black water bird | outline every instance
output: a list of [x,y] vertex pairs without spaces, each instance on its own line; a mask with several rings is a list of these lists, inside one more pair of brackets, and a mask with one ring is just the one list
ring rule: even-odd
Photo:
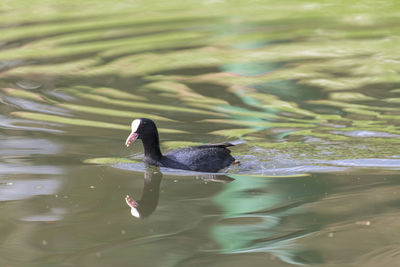
[[186,170],[204,172],[216,172],[227,167],[233,163],[236,163],[235,159],[231,156],[230,151],[227,147],[233,146],[243,142],[241,141],[220,143],[216,144],[209,144],[178,149],[162,155],[160,148],[159,137],[157,128],[155,124],[152,120],[143,118],[133,120],[131,125],[132,131],[126,140],[126,145],[127,147],[133,143],[137,139],[141,139],[144,147],[144,162],[150,165]]

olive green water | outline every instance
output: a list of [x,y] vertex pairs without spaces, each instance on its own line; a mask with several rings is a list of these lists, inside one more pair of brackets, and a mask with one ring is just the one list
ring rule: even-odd
[[[395,266],[399,263],[400,185],[400,86],[399,25],[400,5],[395,1],[137,1],[6,1],[0,3],[0,251],[0,266],[286,266],[303,265],[326,266]],[[141,163],[142,149],[140,140],[128,149],[123,146],[133,118],[151,117],[159,127],[163,151],[192,144],[211,143],[241,139],[248,142],[231,149],[242,164],[229,168],[219,175],[189,173],[181,171],[147,168]],[[134,217],[125,201],[126,194],[137,200],[139,218]]]

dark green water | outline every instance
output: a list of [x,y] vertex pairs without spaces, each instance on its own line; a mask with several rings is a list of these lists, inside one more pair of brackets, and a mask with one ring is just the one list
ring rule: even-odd
[[[14,1],[0,3],[0,196],[0,266],[287,266],[300,265],[331,266],[395,266],[399,263],[400,181],[400,71],[398,11],[400,7],[396,1],[280,1],[185,1],[170,3],[163,1]],[[242,165],[229,168],[219,175],[189,173],[181,171],[148,169],[141,163],[142,147],[139,141],[128,149],[123,146],[132,120],[140,117],[153,118],[159,127],[163,151],[187,145],[242,139],[248,142],[231,149]],[[126,194],[138,201],[140,218],[133,217],[125,201]]]

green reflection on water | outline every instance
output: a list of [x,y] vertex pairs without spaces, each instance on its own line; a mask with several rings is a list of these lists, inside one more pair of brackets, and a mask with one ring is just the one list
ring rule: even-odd
[[[69,124],[126,129],[126,126],[108,122],[92,122],[89,114],[113,116],[121,122],[124,117],[143,117],[147,114],[157,121],[180,120],[186,118],[214,125],[208,128],[209,134],[238,139],[259,140],[274,132],[274,138],[278,141],[311,137],[353,143],[352,136],[336,134],[336,128],[344,127],[343,131],[365,130],[399,134],[397,98],[395,94],[398,87],[398,57],[392,52],[398,45],[398,26],[395,22],[397,2],[389,1],[376,7],[373,0],[369,5],[354,5],[350,2],[323,3],[298,3],[290,0],[280,4],[249,2],[245,4],[225,2],[203,3],[195,9],[190,8],[195,2],[171,3],[164,7],[158,0],[146,5],[139,1],[133,6],[124,1],[114,6],[112,14],[107,12],[108,3],[91,7],[91,13],[83,17],[81,9],[60,0],[53,5],[65,5],[70,7],[62,13],[51,9],[47,4],[30,4],[33,11],[28,15],[21,10],[17,0],[2,7],[6,14],[1,20],[3,25],[1,40],[5,43],[0,57],[7,67],[2,75],[5,80],[52,80],[51,87],[76,97],[78,103],[62,100],[57,102],[58,106],[82,114],[84,118],[66,118],[60,121]],[[40,102],[47,101],[54,104],[54,98],[39,92],[24,90],[6,85],[2,91],[8,95]],[[32,119],[43,119],[54,122],[59,119],[47,114],[41,116],[19,111],[13,114]],[[198,88],[204,82],[219,86],[218,93]],[[387,138],[386,142],[397,144],[396,138]],[[367,141],[379,144],[378,137]],[[164,8],[172,12],[169,16],[163,12]],[[127,79],[122,83],[115,83],[119,79]],[[149,10],[159,10],[153,14]],[[136,16],[129,16],[132,11]]]
[[221,246],[224,253],[269,252],[288,263],[299,265],[322,262],[321,256],[315,251],[308,251],[306,259],[300,255],[305,253],[304,249],[296,244],[296,240],[308,235],[319,228],[318,224],[309,222],[308,226],[302,226],[301,218],[296,227],[286,220],[290,217],[296,218],[301,212],[301,206],[308,202],[315,201],[325,195],[330,190],[326,185],[304,175],[296,175],[292,177],[272,178],[233,175],[234,181],[225,185],[224,189],[214,198],[222,210],[223,220],[212,229],[212,235]]

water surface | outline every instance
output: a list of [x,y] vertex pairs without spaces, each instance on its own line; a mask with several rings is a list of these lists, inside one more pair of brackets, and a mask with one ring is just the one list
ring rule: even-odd
[[[0,3],[0,209],[3,214],[0,225],[0,265],[11,266],[281,266],[305,265],[326,266],[395,266],[398,260],[400,108],[399,48],[398,5],[396,1],[339,1],[335,2],[273,1],[190,1],[171,3],[163,1],[76,1],[30,2],[16,0]],[[128,149],[123,147],[133,118],[150,117],[159,127],[163,151],[188,145],[229,141],[240,139],[247,142],[231,149],[241,163],[216,174],[191,173],[166,169],[147,168],[141,162],[143,150],[139,141]],[[134,217],[125,201],[126,194],[138,202],[138,218]]]

